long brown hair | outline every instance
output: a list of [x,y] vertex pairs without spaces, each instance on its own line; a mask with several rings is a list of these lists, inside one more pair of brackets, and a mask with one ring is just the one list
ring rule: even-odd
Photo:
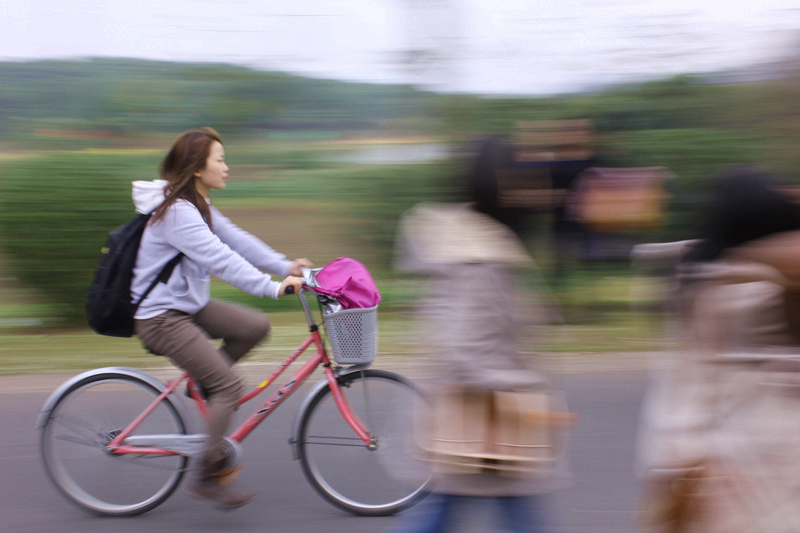
[[222,143],[217,132],[208,126],[185,132],[178,137],[162,162],[159,169],[160,177],[168,182],[165,188],[165,200],[154,212],[150,222],[154,222],[163,218],[170,207],[179,199],[185,199],[197,207],[206,223],[212,228],[211,212],[205,198],[198,192],[195,186],[195,172],[205,169],[210,152],[211,145],[215,142]]

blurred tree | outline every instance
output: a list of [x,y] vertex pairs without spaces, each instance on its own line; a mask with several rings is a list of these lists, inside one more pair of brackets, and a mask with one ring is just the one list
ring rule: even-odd
[[223,133],[261,129],[373,129],[388,121],[411,115],[421,116],[426,102],[436,96],[401,85],[374,85],[304,78],[276,72],[263,72],[225,64],[186,64],[126,59],[94,59],[86,61],[41,61],[22,63],[0,63],[0,138],[15,139],[23,131],[52,126],[86,130],[101,129],[118,133],[174,132],[211,123]]

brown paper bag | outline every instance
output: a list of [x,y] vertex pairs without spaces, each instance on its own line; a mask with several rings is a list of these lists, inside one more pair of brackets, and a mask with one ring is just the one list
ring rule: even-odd
[[451,391],[434,396],[429,413],[420,418],[415,439],[424,459],[432,463],[435,471],[441,473],[464,474],[489,471],[517,477],[536,477],[548,475],[563,449],[563,432],[571,427],[576,415],[562,411],[556,396],[549,392],[512,392],[500,391],[481,393]]

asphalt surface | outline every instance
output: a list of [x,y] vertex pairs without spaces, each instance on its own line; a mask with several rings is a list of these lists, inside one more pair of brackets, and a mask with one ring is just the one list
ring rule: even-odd
[[[0,437],[0,533],[39,532],[179,532],[250,532],[281,531],[302,533],[345,532],[349,533],[385,531],[395,521],[395,517],[366,518],[352,516],[333,507],[318,496],[303,477],[299,463],[293,460],[288,440],[294,414],[304,394],[305,388],[298,391],[243,442],[245,467],[240,482],[260,492],[259,499],[244,507],[230,512],[218,510],[185,494],[185,483],[161,506],[143,515],[131,518],[99,518],[74,507],[56,491],[44,473],[39,456],[38,435],[34,428],[37,415],[48,394],[72,374],[0,376],[0,401],[2,405],[2,431]],[[568,453],[572,478],[569,487],[547,498],[547,509],[553,532],[585,533],[625,533],[634,531],[636,501],[638,489],[634,471],[634,451],[640,404],[646,385],[646,374],[639,365],[622,364],[609,368],[573,367],[562,375],[571,409],[580,416],[571,433]],[[462,521],[458,531],[496,532],[494,510],[484,503],[476,502]],[[266,376],[264,369],[248,368],[248,375]],[[388,368],[406,374],[414,374],[412,368],[395,367]],[[626,370],[625,365],[639,368]]]

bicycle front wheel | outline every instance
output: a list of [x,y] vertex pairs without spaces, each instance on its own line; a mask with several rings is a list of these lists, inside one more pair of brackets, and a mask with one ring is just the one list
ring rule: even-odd
[[[185,456],[129,455],[112,455],[105,446],[152,403],[160,392],[152,384],[134,376],[118,373],[102,373],[77,381],[57,398],[41,431],[41,451],[46,472],[57,488],[71,501],[95,514],[121,516],[141,514],[161,504],[176,488],[185,472],[187,460]],[[186,434],[185,423],[170,401],[164,400],[136,429],[132,435]]]
[[338,378],[339,386],[352,410],[375,438],[376,449],[370,450],[343,419],[336,406],[329,386],[322,388],[311,400],[301,418],[297,446],[298,454],[305,476],[318,493],[335,506],[357,515],[368,516],[390,515],[411,506],[424,496],[429,475],[413,460],[411,439],[414,411],[424,399],[419,390],[408,380],[394,373],[376,370],[364,370],[343,375]]

